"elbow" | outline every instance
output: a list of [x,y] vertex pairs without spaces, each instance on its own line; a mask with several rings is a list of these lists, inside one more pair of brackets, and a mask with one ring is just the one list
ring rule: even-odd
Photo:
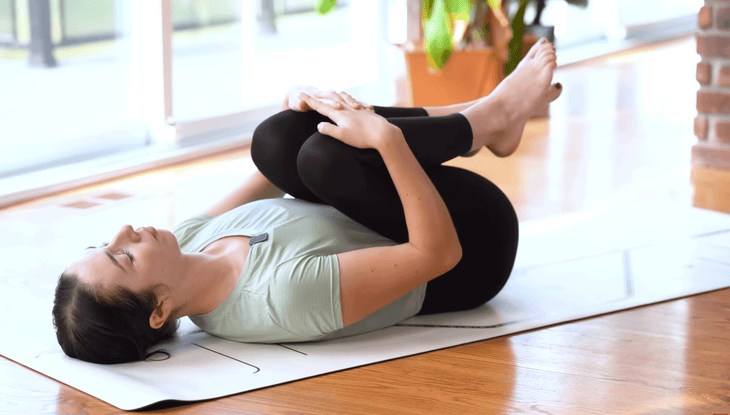
[[455,267],[462,260],[463,253],[461,245],[457,239],[447,247],[441,250],[440,261],[439,260],[441,271],[442,269],[441,275],[449,271]]
[[449,263],[450,265],[449,270],[453,269],[461,260],[463,256],[463,253],[462,248],[460,242],[456,239],[455,245],[450,256],[449,257]]

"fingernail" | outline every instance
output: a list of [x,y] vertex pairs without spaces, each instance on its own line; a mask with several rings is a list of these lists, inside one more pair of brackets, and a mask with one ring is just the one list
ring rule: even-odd
[[547,39],[545,37],[541,37],[543,38],[540,38],[539,43],[544,43]]

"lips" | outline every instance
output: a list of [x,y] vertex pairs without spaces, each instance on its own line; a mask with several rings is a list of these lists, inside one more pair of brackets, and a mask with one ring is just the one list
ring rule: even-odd
[[138,228],[138,229],[134,231],[138,232],[141,229],[143,229],[147,231],[156,239],[157,239],[157,230],[153,227],[150,226],[146,227]]

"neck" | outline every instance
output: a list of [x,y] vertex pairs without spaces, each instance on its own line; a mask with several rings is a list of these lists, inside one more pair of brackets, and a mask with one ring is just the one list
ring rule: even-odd
[[182,257],[182,274],[178,285],[172,291],[174,302],[180,309],[176,317],[198,314],[205,314],[213,310],[222,303],[230,292],[229,287],[234,271],[234,265],[225,260],[223,256],[202,253],[184,253]]

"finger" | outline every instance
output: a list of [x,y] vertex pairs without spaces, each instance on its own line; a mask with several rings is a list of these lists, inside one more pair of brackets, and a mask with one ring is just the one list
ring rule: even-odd
[[322,134],[330,136],[334,138],[338,138],[339,132],[339,131],[338,127],[330,123],[324,122],[322,122],[317,125],[318,131]]
[[342,97],[338,95],[335,91],[329,90],[331,91],[318,91],[313,94],[314,97],[318,98],[327,99],[338,103],[342,105],[346,105],[347,104]]
[[345,99],[348,104],[354,108],[357,109],[361,108],[362,104],[347,93],[343,91],[339,93],[345,98]]
[[301,92],[300,97],[309,107],[321,114],[329,117],[336,113],[337,109],[330,105],[316,98],[310,96],[303,92]]
[[327,98],[342,105],[350,105],[340,94],[334,91],[331,91],[327,96]]
[[324,99],[319,99],[319,101],[336,109],[341,109],[343,108],[343,104],[340,103],[327,98],[322,98]]

